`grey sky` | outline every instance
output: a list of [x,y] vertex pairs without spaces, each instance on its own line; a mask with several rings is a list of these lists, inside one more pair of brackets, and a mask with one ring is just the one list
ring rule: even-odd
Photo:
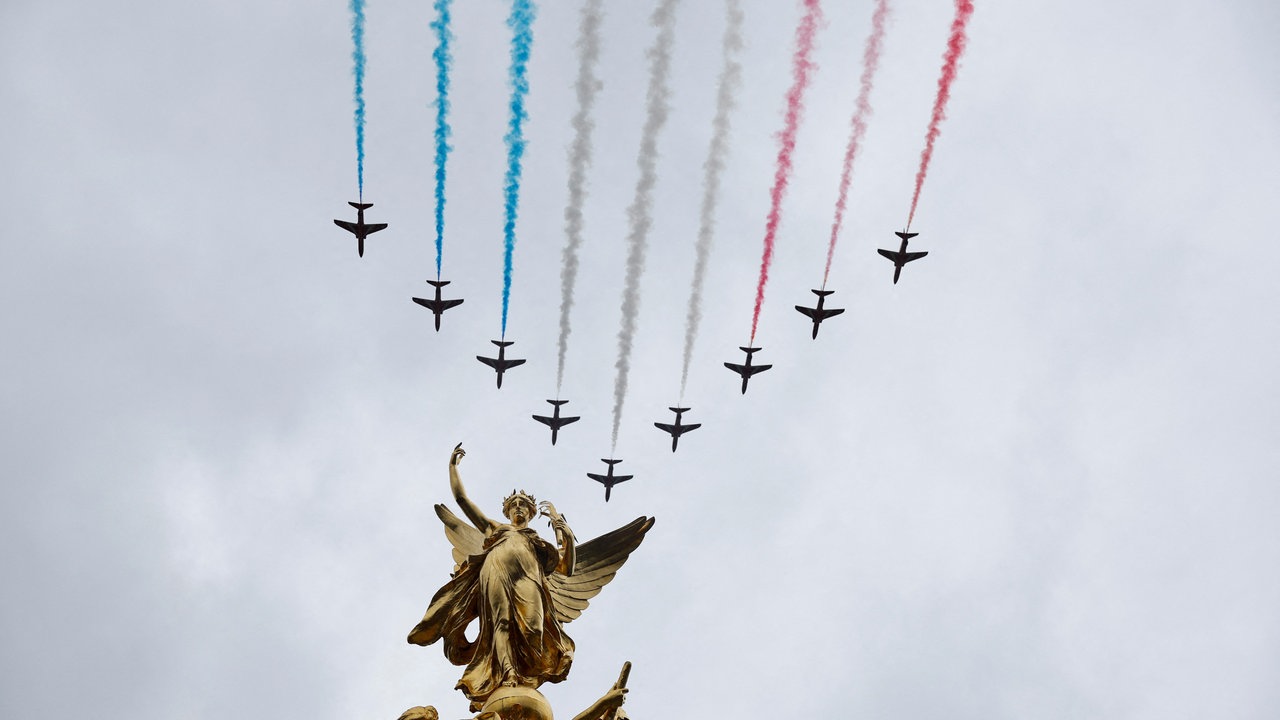
[[874,254],[904,222],[952,9],[950,2],[895,1],[870,120],[828,289],[845,312],[810,341],[808,321],[793,310],[819,282],[872,3],[828,4],[759,334],[769,370],[742,396],[727,369],[748,330],[798,4],[747,1],[742,82],[686,402],[703,428],[683,438],[677,455],[653,425],[678,398],[685,310],[724,20],[721,2],[683,3],[676,31],[670,119],[664,134],[620,457],[636,476],[607,503],[585,475],[608,450],[614,344],[654,3],[606,3],[593,159],[568,364],[575,415],[555,448],[530,416],[554,393],[559,278],[580,2],[542,3],[534,29],[527,149],[508,338],[528,361],[494,390],[492,371],[472,359],[498,334],[507,54],[506,3],[455,3],[453,105],[444,277],[467,303],[446,313],[440,334],[411,300],[433,275],[430,4],[375,0],[368,5],[368,125],[365,198],[389,229],[370,238],[363,260],[332,218],[349,216],[356,184],[346,3],[10,2],[0,9],[0,192],[8,207],[0,281],[0,718],[35,718],[72,706],[109,718],[393,718],[410,705],[434,703],[446,719],[468,714],[442,653],[403,641],[453,564],[431,504],[447,500],[447,452],[461,439],[470,494],[493,509],[514,485],[555,502],[583,540],[647,513],[658,519],[643,547],[569,631],[579,646],[572,676],[546,693],[564,718],[603,692],[631,659],[631,717],[1272,718],[1280,714],[1280,380],[1277,218],[1280,14],[1272,3],[978,1],[969,44],[913,227],[928,255],[892,286],[890,264]]

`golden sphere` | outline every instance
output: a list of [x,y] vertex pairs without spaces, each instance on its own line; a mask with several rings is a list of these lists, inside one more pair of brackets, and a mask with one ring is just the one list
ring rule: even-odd
[[545,697],[536,689],[522,686],[508,687],[504,686],[493,692],[486,700],[481,711],[482,716],[486,713],[493,713],[502,720],[553,720],[552,709]]

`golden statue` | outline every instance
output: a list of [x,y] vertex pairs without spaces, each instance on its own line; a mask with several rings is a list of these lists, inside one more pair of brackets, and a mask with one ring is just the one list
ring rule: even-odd
[[[467,666],[457,686],[471,701],[471,710],[503,718],[551,716],[537,687],[546,682],[560,682],[567,677],[573,660],[574,644],[561,626],[579,617],[591,599],[610,581],[654,523],[646,516],[579,546],[565,519],[550,502],[538,502],[524,491],[514,492],[504,500],[502,510],[509,523],[498,523],[485,516],[465,494],[457,469],[465,453],[460,444],[452,451],[449,464],[450,484],[454,498],[471,524],[465,523],[443,505],[434,506],[453,549],[455,565],[451,580],[434,595],[422,620],[407,636],[410,643],[426,646],[442,639],[445,655],[453,664]],[[600,712],[584,711],[582,720],[617,716],[625,688],[616,687],[592,707],[607,704]],[[539,514],[548,518],[557,540],[554,546],[527,525]],[[478,619],[477,639],[468,641],[464,633],[470,622]],[[500,708],[509,705],[520,709],[507,713]]]

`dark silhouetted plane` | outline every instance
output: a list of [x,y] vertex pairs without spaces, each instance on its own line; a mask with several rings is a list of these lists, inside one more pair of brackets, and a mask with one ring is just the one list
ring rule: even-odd
[[441,288],[449,284],[449,281],[431,281],[426,281],[435,288],[435,295],[434,299],[429,299],[414,297],[412,298],[413,302],[427,308],[433,312],[434,318],[435,330],[438,332],[440,328],[441,316],[444,311],[463,303],[463,299],[445,300],[441,298]]
[[558,430],[565,425],[578,421],[581,418],[577,416],[568,416],[564,417],[560,416],[560,407],[569,401],[563,400],[552,400],[548,399],[547,402],[553,405],[554,408],[552,417],[545,416],[533,415],[533,419],[550,427],[551,429],[551,441],[552,445],[556,445]]
[[358,242],[358,255],[363,257],[364,241],[368,235],[386,228],[387,223],[377,223],[365,224],[363,216],[363,210],[373,207],[373,203],[365,203],[349,202],[348,204],[357,209],[358,215],[355,223],[335,219],[334,223],[341,228],[350,232],[355,235]]
[[691,408],[670,407],[669,410],[673,411],[676,415],[675,420],[673,424],[661,423],[654,423],[654,426],[672,435],[672,451],[675,452],[679,437],[684,433],[701,427],[701,424],[681,424],[681,417],[683,413],[689,411]]
[[752,366],[751,361],[752,355],[762,348],[744,347],[740,347],[746,354],[746,359],[745,364],[724,363],[724,366],[738,374],[742,377],[741,393],[745,394],[749,378],[755,374],[771,368],[773,365],[762,365]]
[[841,308],[824,309],[824,301],[826,296],[833,294],[834,291],[819,290],[815,289],[812,292],[818,296],[816,307],[812,308],[796,305],[795,309],[813,320],[812,338],[815,339],[818,332],[820,323],[825,319],[843,313],[845,310]]
[[899,232],[894,232],[902,240],[900,248],[897,252],[884,249],[878,249],[878,253],[892,261],[895,265],[893,283],[897,284],[901,270],[906,263],[925,257],[929,252],[907,252],[908,240],[914,237],[919,233]]
[[499,347],[498,358],[492,358],[481,356],[476,356],[477,360],[495,369],[497,373],[497,387],[501,389],[504,370],[512,368],[523,364],[527,361],[524,359],[505,359],[505,348],[512,345],[514,341],[490,341],[494,344]]
[[618,459],[602,459],[608,466],[607,474],[586,473],[588,477],[603,484],[605,488],[605,501],[609,501],[612,487],[617,484],[633,478],[633,475],[614,475],[614,465],[622,461]]

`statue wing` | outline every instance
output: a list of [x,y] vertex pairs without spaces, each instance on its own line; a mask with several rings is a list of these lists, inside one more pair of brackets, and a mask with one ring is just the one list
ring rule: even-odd
[[577,547],[574,575],[567,576],[560,573],[553,573],[547,576],[547,584],[557,618],[563,623],[567,623],[579,617],[588,604],[615,575],[619,568],[625,563],[632,551],[639,546],[648,530],[653,526],[654,518],[640,517],[626,525]]
[[477,529],[456,516],[444,504],[435,504],[436,513],[443,523],[446,536],[453,546],[452,555],[455,562],[454,574],[458,571],[462,563],[470,556],[479,554],[483,551],[484,535]]

